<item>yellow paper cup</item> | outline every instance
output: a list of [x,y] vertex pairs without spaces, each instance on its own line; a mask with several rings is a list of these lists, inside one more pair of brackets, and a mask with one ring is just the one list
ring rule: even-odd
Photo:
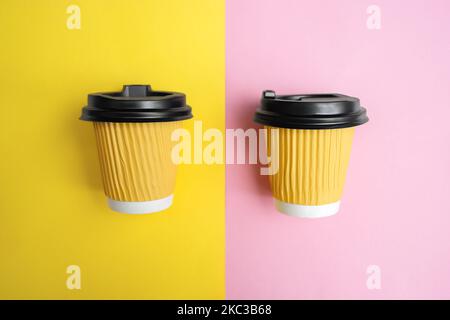
[[94,122],[94,127],[105,194],[108,198],[109,206],[115,211],[131,213],[143,213],[161,211],[171,206],[173,197],[176,173],[176,166],[171,159],[171,133],[182,125],[179,122],[120,123],[104,122]]
[[359,105],[359,99],[338,94],[290,95],[277,96],[274,91],[264,91],[261,105],[255,116],[255,121],[264,125],[267,130],[267,148],[272,161],[277,160],[277,169],[269,177],[272,192],[276,208],[281,212],[293,216],[313,218],[330,216],[338,212],[350,156],[355,126],[362,124],[368,121],[366,110]]
[[[279,159],[278,170],[275,174],[269,176],[270,184],[277,209],[282,212],[291,215],[303,217],[322,217],[332,215],[338,212],[346,175],[354,132],[354,128],[311,130],[275,128],[278,132]],[[270,140],[274,136],[271,131],[273,127],[267,127],[268,144],[273,146],[275,142]]]
[[176,167],[171,158],[172,143],[171,136],[173,131],[182,127],[181,120],[192,117],[191,110],[185,103],[184,94],[170,92],[152,91],[150,86],[133,85],[127,86],[120,92],[93,94],[89,95],[88,104],[83,110],[81,120],[93,121],[97,147],[99,156],[102,180],[109,207],[114,211],[135,214],[150,213],[164,210],[172,206],[176,174]]

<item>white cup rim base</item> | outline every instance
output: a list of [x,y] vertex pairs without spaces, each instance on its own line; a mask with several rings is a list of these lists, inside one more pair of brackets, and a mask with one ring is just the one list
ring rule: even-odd
[[276,199],[274,199],[275,205],[278,211],[287,215],[299,217],[304,218],[318,218],[331,216],[336,214],[339,210],[340,204],[340,200],[336,202],[331,203],[322,205],[306,205],[294,204],[286,202]]
[[108,202],[108,206],[114,211],[122,213],[131,214],[146,214],[159,212],[164,210],[168,208],[172,205],[173,201],[173,193],[167,197],[160,199],[155,200],[134,202],[130,201],[119,201],[107,198]]

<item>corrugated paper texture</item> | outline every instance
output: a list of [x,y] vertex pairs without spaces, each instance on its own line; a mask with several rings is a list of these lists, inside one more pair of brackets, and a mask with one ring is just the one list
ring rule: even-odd
[[172,131],[181,126],[179,121],[174,122],[128,123],[93,122],[96,136],[103,182],[106,195],[112,199],[122,201],[144,201],[160,199],[168,196],[173,193],[175,184],[176,166],[171,159],[171,150],[172,146],[171,135]]
[[[290,203],[306,205],[319,205],[331,203],[340,200],[345,180],[354,132],[354,128],[315,130],[302,130],[279,128],[279,170],[275,175],[269,176],[273,194],[276,199]],[[272,137],[271,128],[267,126],[269,143]]]

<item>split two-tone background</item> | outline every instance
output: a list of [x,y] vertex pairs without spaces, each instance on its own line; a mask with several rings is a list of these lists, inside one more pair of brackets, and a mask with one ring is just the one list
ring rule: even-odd
[[[450,116],[450,6],[448,1],[405,1],[207,0],[132,0],[14,1],[3,1],[0,13],[0,98],[0,298],[114,299],[335,298],[450,298],[450,127],[447,122]],[[197,120],[203,120],[203,128],[251,128],[253,114],[263,88],[285,93],[310,92],[339,92],[359,97],[369,113],[370,123],[357,128],[341,210],[336,216],[317,220],[307,220],[284,216],[273,208],[267,177],[259,176],[257,165],[180,165],[173,207],[163,213],[139,216],[120,215],[109,210],[103,194],[92,125],[77,120],[89,92],[117,90],[125,83],[149,83],[156,89],[185,92]],[[81,267],[81,289],[69,289],[66,284],[70,264]],[[80,11],[79,25],[69,20],[75,5]],[[369,282],[376,276],[376,286]]]

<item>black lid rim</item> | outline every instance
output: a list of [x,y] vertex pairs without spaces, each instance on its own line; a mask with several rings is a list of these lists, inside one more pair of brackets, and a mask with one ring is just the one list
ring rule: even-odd
[[186,120],[193,118],[192,110],[190,106],[188,106],[177,108],[154,110],[148,110],[136,112],[135,111],[126,109],[121,111],[117,110],[107,110],[95,108],[90,108],[87,106],[82,109],[82,113],[79,119],[84,121],[107,122],[165,122]]
[[152,118],[120,118],[102,117],[98,117],[80,116],[79,120],[91,122],[102,122],[125,123],[141,123],[164,122],[171,122],[187,120],[193,118],[192,114],[188,115],[187,115],[175,117],[169,117],[163,118],[165,117],[156,118],[150,119]]
[[274,119],[270,118],[264,118],[259,115],[254,115],[254,122],[267,126],[286,129],[293,129],[316,130],[320,130],[333,129],[355,127],[366,123],[370,120],[367,116],[349,121],[336,121],[335,117],[333,121],[321,123],[316,122],[312,123],[302,122],[294,122],[286,123],[286,121],[278,121]]

